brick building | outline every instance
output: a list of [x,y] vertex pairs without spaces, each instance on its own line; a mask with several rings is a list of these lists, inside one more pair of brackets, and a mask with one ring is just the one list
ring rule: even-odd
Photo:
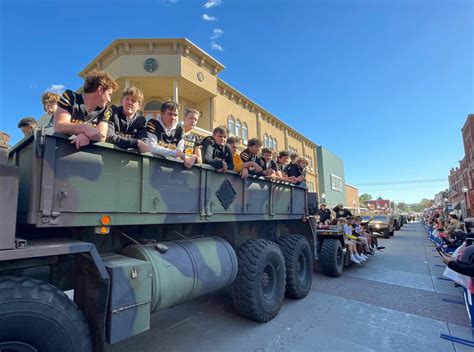
[[474,202],[474,118],[474,114],[468,115],[465,123],[461,130],[462,134],[464,150],[464,158],[459,161],[459,166],[451,169],[448,177],[449,183],[449,190],[448,194],[449,200],[452,204],[454,209],[462,212],[463,216],[467,217],[473,215],[472,206]]

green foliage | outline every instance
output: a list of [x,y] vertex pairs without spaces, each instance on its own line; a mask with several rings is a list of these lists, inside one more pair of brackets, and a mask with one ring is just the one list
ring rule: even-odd
[[362,206],[366,206],[369,201],[372,200],[372,196],[370,194],[366,193],[365,193],[359,196],[359,204]]

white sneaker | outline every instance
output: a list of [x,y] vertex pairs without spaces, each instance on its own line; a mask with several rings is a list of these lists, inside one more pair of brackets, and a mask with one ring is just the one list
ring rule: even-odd
[[367,257],[366,255],[362,253],[362,254],[359,255],[364,259],[368,259],[368,255]]
[[361,262],[363,262],[367,260],[365,259],[359,255],[357,254],[354,255],[357,260]]
[[360,261],[356,259],[354,255],[351,255],[350,258],[351,261],[357,264],[360,264]]

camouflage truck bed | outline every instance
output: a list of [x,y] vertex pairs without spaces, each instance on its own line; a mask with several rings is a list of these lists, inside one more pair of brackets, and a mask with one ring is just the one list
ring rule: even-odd
[[119,149],[107,143],[96,143],[77,151],[65,136],[38,132],[35,136],[21,142],[10,152],[10,163],[20,167],[20,182],[18,214],[19,223],[32,224],[38,227],[65,227],[100,226],[100,217],[105,214],[111,216],[110,226],[125,225],[170,224],[270,220],[291,220],[302,219],[306,213],[306,189],[296,186],[272,182],[257,178],[242,179],[234,172],[218,173],[205,164],[186,169],[181,162]]

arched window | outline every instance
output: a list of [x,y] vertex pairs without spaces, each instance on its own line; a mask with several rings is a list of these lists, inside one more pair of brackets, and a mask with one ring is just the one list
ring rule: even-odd
[[235,135],[240,137],[241,135],[241,123],[239,119],[238,118],[235,122]]
[[246,123],[244,122],[242,125],[242,139],[244,144],[246,145],[248,140],[248,127]]
[[162,102],[161,102],[157,100],[152,100],[145,105],[144,110],[144,117],[145,115],[146,120],[155,119],[157,118],[160,113]]
[[264,147],[268,147],[269,139],[267,135],[268,134],[264,134]]
[[235,131],[234,130],[235,122],[234,124],[234,119],[232,115],[231,114],[228,118],[228,129],[230,134],[234,134]]

